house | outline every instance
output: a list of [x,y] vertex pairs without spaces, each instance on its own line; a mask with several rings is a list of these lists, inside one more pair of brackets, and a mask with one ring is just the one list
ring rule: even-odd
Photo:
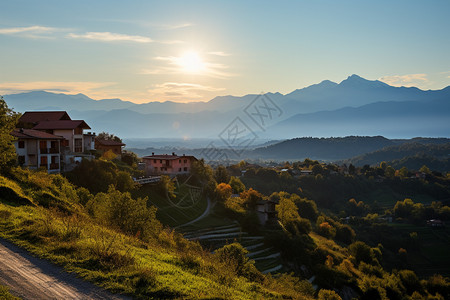
[[148,175],[158,175],[163,174],[172,176],[182,174],[186,174],[190,173],[193,162],[198,160],[193,156],[187,156],[183,154],[182,156],[177,155],[173,152],[172,155],[163,154],[165,155],[155,155],[153,152],[151,156],[146,156],[142,158],[146,165],[145,170]]
[[126,145],[123,143],[112,140],[104,140],[96,139],[95,142],[95,149],[101,153],[102,154],[110,150],[115,154],[120,157],[122,153],[122,147]]
[[[60,137],[60,143],[58,147],[60,154],[60,160],[57,164],[61,163],[60,168],[61,171],[69,171],[79,162],[84,158],[92,159],[93,155],[89,152],[95,149],[94,146],[95,133],[84,133],[84,129],[90,129],[89,125],[83,120],[71,120],[70,116],[64,111],[38,111],[34,112],[26,112],[18,119],[18,131],[32,130],[42,132],[54,136]],[[16,147],[18,155],[25,150]]]
[[256,213],[258,217],[259,221],[261,225],[264,225],[275,220],[276,220],[277,215],[276,214],[275,205],[279,203],[278,202],[273,200],[262,200],[258,202],[257,201],[256,209]]
[[442,227],[444,226],[444,222],[442,220],[436,219],[430,219],[432,220],[427,220],[427,226],[434,227]]
[[313,171],[311,170],[301,170],[300,173],[300,175],[306,176],[308,175],[312,175],[313,173]]
[[61,143],[63,137],[40,131],[31,129],[15,129],[11,134],[16,137],[15,146],[18,159],[19,165],[27,167],[31,169],[43,168],[47,169],[49,173],[59,173],[61,170]]

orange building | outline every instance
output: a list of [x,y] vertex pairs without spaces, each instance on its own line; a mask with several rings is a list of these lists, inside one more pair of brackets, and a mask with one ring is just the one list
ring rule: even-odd
[[122,153],[122,147],[126,145],[126,144],[112,140],[104,140],[96,139],[95,142],[95,149],[101,153],[103,154],[104,153],[110,150],[115,154],[120,157]]
[[142,158],[145,163],[145,168],[148,175],[161,175],[159,174],[171,175],[186,174],[190,173],[193,162],[198,160],[193,156],[187,156],[183,154],[182,156],[177,155],[173,152],[172,155],[163,154],[165,155],[155,155],[154,153],[150,156],[146,156]]

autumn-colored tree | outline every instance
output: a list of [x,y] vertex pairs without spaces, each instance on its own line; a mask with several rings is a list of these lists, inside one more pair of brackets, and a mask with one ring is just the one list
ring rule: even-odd
[[111,149],[103,153],[101,157],[99,158],[105,160],[110,161],[116,158],[117,156]]
[[222,183],[218,184],[215,190],[216,199],[221,202],[225,202],[227,199],[231,197],[232,193],[232,188],[229,184],[225,183]]
[[248,208],[253,209],[256,207],[257,202],[260,202],[258,201],[263,200],[263,195],[257,191],[251,188],[249,190],[245,191],[240,194],[240,198],[243,199],[245,204]]

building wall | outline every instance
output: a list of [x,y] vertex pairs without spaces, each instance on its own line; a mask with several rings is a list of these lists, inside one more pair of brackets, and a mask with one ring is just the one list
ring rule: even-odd
[[145,158],[144,161],[146,164],[146,172],[149,174],[167,174],[172,175],[189,173],[191,170],[192,158],[186,157],[181,157],[176,159],[161,159]]
[[69,148],[72,153],[74,150],[74,131],[71,129],[68,130],[53,130],[53,134],[55,135],[64,137],[65,139],[69,141]]

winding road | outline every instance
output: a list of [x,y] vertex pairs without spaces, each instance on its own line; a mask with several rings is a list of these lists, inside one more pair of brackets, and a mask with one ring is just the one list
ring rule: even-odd
[[23,299],[96,299],[132,299],[119,295],[115,295],[108,292],[67,272],[62,268],[44,260],[34,257],[26,251],[16,246],[5,240],[0,238],[0,283],[9,287],[12,294]]

